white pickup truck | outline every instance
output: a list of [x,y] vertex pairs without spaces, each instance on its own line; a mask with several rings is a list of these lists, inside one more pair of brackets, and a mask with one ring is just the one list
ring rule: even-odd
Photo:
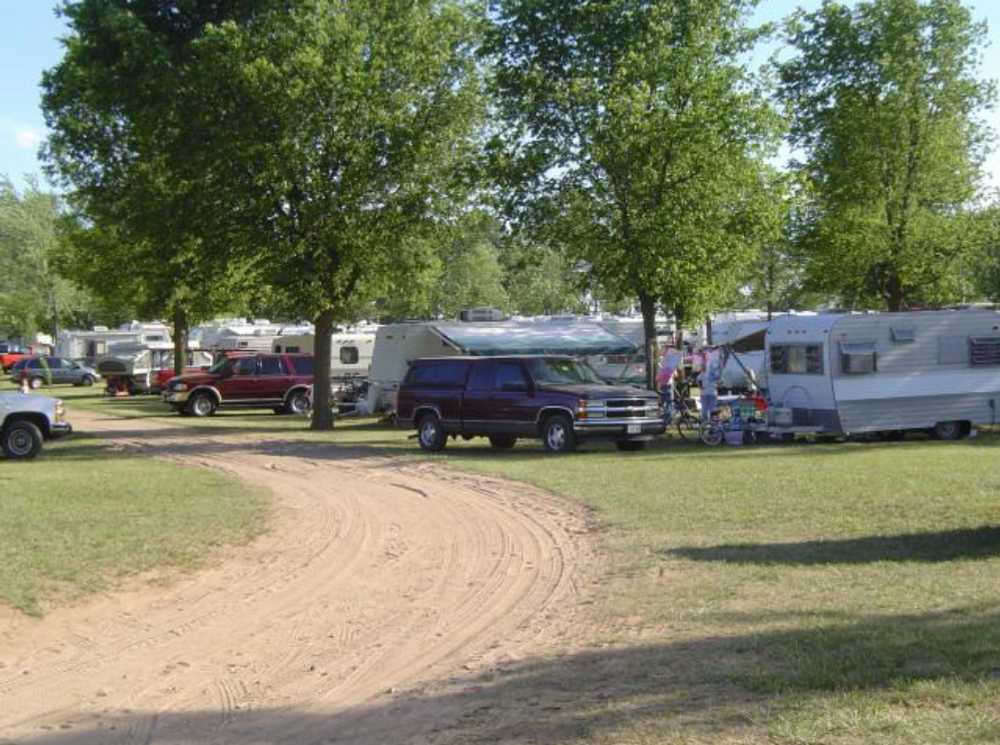
[[0,393],[0,447],[7,458],[16,459],[32,459],[42,450],[44,440],[57,438],[72,433],[72,428],[65,418],[65,408],[63,402],[54,398],[17,392],[18,393]]

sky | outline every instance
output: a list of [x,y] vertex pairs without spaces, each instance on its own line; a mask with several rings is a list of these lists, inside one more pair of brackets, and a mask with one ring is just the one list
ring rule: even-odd
[[[0,175],[7,175],[19,186],[23,186],[27,177],[34,174],[44,182],[37,153],[46,135],[44,121],[40,109],[40,83],[42,72],[58,63],[63,53],[58,38],[66,33],[65,25],[55,16],[53,0],[0,0]],[[977,0],[971,4],[976,19],[986,19],[989,28],[990,44],[984,55],[982,73],[987,78],[1000,79],[1000,2],[996,0]],[[799,6],[809,10],[819,6],[822,0],[762,0],[753,19],[757,22],[778,21]],[[996,152],[986,163],[989,181],[995,186],[1000,186],[1000,152]],[[995,131],[1000,133],[1000,109],[989,113],[988,120]],[[774,47],[760,50],[758,58],[764,60]]]

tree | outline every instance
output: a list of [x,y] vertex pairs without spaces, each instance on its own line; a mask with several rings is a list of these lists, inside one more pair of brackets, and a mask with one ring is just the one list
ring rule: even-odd
[[316,323],[316,357],[313,428],[332,428],[330,404],[330,333],[335,322],[350,320],[376,300],[424,275],[433,258],[426,250],[430,233],[449,221],[469,188],[463,171],[473,159],[473,135],[482,107],[474,52],[475,22],[462,0],[372,0],[362,3],[306,0],[259,9],[249,24],[226,22],[210,26],[191,45],[184,75],[185,89],[171,147],[170,168],[197,187],[202,198],[186,215],[209,241],[225,241],[290,306]]
[[176,372],[184,371],[189,324],[231,306],[253,281],[252,264],[234,262],[226,240],[206,236],[190,218],[195,206],[210,198],[196,180],[185,179],[171,164],[170,148],[184,124],[177,105],[188,94],[191,46],[211,25],[223,22],[246,23],[271,2],[264,0],[232,0],[220,3],[198,3],[176,0],[73,0],[60,6],[72,33],[64,40],[65,54],[59,65],[44,74],[42,107],[52,133],[45,151],[49,174],[65,186],[76,219],[67,232],[71,239],[59,259],[65,273],[79,280],[106,303],[128,306],[144,317],[172,317]]
[[61,242],[59,227],[61,211],[59,198],[54,194],[43,191],[36,182],[29,182],[25,190],[19,192],[6,177],[0,179],[0,274],[5,278],[0,294],[0,326],[7,335],[29,338],[41,329],[55,337],[62,325],[92,323],[96,309],[90,297],[75,284],[59,276],[54,268]]
[[814,285],[839,295],[849,306],[876,303],[896,312],[912,305],[947,302],[957,297],[958,264],[969,247],[963,214],[977,196],[987,132],[979,116],[993,98],[993,85],[978,79],[978,54],[985,41],[985,25],[972,22],[970,11],[958,0],[869,0],[850,7],[829,0],[815,13],[798,12],[789,23],[790,39],[799,54],[780,66],[781,94],[793,114],[792,142],[807,153],[802,169],[815,196],[811,222],[801,239],[810,261],[809,274]]
[[551,246],[532,241],[524,235],[506,236],[501,248],[500,260],[504,268],[504,284],[513,310],[523,315],[553,315],[563,313],[578,313],[586,311],[579,273],[569,259],[557,249]]
[[[494,22],[486,49],[496,67],[495,83],[505,124],[499,168],[506,174],[513,212],[539,226],[546,242],[587,263],[608,294],[637,299],[644,319],[647,359],[655,362],[655,317],[658,304],[689,321],[731,294],[752,258],[753,242],[747,234],[757,202],[753,197],[762,153],[774,146],[779,120],[739,61],[757,36],[743,25],[751,3],[740,0],[692,0],[686,2],[615,0],[599,3],[555,3],[544,0],[495,0],[491,5]],[[649,364],[646,382],[654,385],[656,364]]]

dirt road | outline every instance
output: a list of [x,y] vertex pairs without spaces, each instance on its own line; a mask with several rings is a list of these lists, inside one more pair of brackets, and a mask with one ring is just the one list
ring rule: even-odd
[[162,587],[144,585],[56,612],[39,621],[4,612],[0,617],[0,743],[82,745],[205,743],[379,743],[448,741],[451,726],[476,714],[468,709],[477,699],[462,694],[527,658],[572,644],[580,603],[595,558],[583,512],[542,492],[488,478],[459,475],[426,464],[405,466],[367,452],[222,434],[193,437],[188,430],[74,413],[77,428],[101,432],[121,446],[230,472],[274,491],[273,529],[248,547],[230,550],[220,565]]

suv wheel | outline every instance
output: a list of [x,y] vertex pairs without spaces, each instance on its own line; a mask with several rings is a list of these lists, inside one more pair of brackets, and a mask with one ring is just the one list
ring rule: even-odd
[[573,451],[576,446],[576,439],[571,420],[566,415],[558,414],[545,419],[542,429],[542,437],[545,450],[551,453],[564,453]]
[[2,438],[2,448],[5,455],[12,459],[32,459],[39,453],[43,445],[43,436],[38,426],[29,421],[19,420],[10,423],[4,428]]
[[309,415],[311,408],[310,398],[304,390],[297,390],[288,397],[285,407],[286,413],[303,416]]
[[217,407],[214,397],[207,393],[197,393],[188,401],[188,410],[191,415],[198,417],[205,417],[213,415]]
[[420,447],[426,451],[431,452],[438,452],[444,449],[447,443],[447,436],[443,429],[439,418],[434,414],[425,414],[419,419],[417,427]]
[[36,390],[42,387],[44,380],[40,377],[32,377],[29,381],[29,386],[32,390]]
[[517,437],[508,435],[496,435],[488,437],[492,447],[499,449],[510,449],[514,447],[517,441]]

